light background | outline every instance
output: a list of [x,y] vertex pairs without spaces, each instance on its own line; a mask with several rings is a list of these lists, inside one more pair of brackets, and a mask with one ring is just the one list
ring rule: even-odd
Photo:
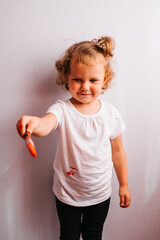
[[113,191],[110,211],[105,225],[103,239],[112,240],[160,240],[160,234],[160,178],[159,174],[160,170],[160,81],[160,45],[160,4],[159,0],[83,0],[79,1],[73,0],[4,0],[0,0],[0,7],[0,122],[0,230],[0,240],[45,240],[58,240],[59,227],[52,190],[52,166],[57,140],[56,132],[42,139],[34,138],[38,153],[38,159],[33,159],[29,154],[23,140],[18,137],[16,130],[16,123],[21,115],[35,115],[42,116],[50,105],[58,99],[65,99],[70,96],[59,86],[55,85],[56,71],[54,67],[54,62],[71,44],[83,40],[89,40],[105,35],[109,35],[113,37],[116,43],[115,56],[113,64],[116,75],[111,88],[101,97],[116,106],[119,110],[127,126],[123,137],[128,161],[129,186],[132,196],[132,203],[130,208],[124,209],[119,208],[118,185],[115,174],[113,176]]

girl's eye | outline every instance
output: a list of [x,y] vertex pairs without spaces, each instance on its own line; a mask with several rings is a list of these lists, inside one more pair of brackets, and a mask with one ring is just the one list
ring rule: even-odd
[[95,79],[90,79],[90,82],[94,82],[93,83],[98,81]]
[[77,82],[81,82],[81,79],[77,78],[72,79]]

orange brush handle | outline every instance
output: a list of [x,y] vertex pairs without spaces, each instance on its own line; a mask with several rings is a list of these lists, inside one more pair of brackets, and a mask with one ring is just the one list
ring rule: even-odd
[[28,131],[27,130],[25,134],[24,135],[24,136],[28,150],[29,150],[31,155],[36,158],[37,156],[36,149],[34,143],[31,138],[30,135],[32,134]]

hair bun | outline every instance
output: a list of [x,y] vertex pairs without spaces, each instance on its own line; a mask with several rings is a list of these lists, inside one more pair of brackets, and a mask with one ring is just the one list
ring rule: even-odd
[[109,57],[113,57],[113,52],[115,44],[113,39],[111,37],[103,36],[101,38],[97,40],[98,39],[91,40],[95,43],[96,47],[98,47],[102,52],[103,50],[103,53],[106,58]]

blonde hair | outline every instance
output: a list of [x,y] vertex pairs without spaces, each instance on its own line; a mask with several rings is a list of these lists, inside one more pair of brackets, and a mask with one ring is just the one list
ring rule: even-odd
[[113,53],[114,47],[115,46],[114,41],[111,37],[104,36],[99,39],[94,39],[90,41],[84,41],[77,43],[74,44],[70,47],[68,49],[62,57],[56,61],[55,65],[58,72],[56,83],[60,85],[64,85],[67,90],[69,90],[67,81],[67,77],[70,71],[70,64],[71,60],[75,62],[76,63],[82,63],[86,65],[93,65],[93,61],[103,63],[104,65],[105,70],[105,74],[108,74],[107,81],[105,85],[103,87],[104,90],[107,89],[111,81],[114,76],[114,72],[112,71],[111,64],[111,58],[113,57]]

